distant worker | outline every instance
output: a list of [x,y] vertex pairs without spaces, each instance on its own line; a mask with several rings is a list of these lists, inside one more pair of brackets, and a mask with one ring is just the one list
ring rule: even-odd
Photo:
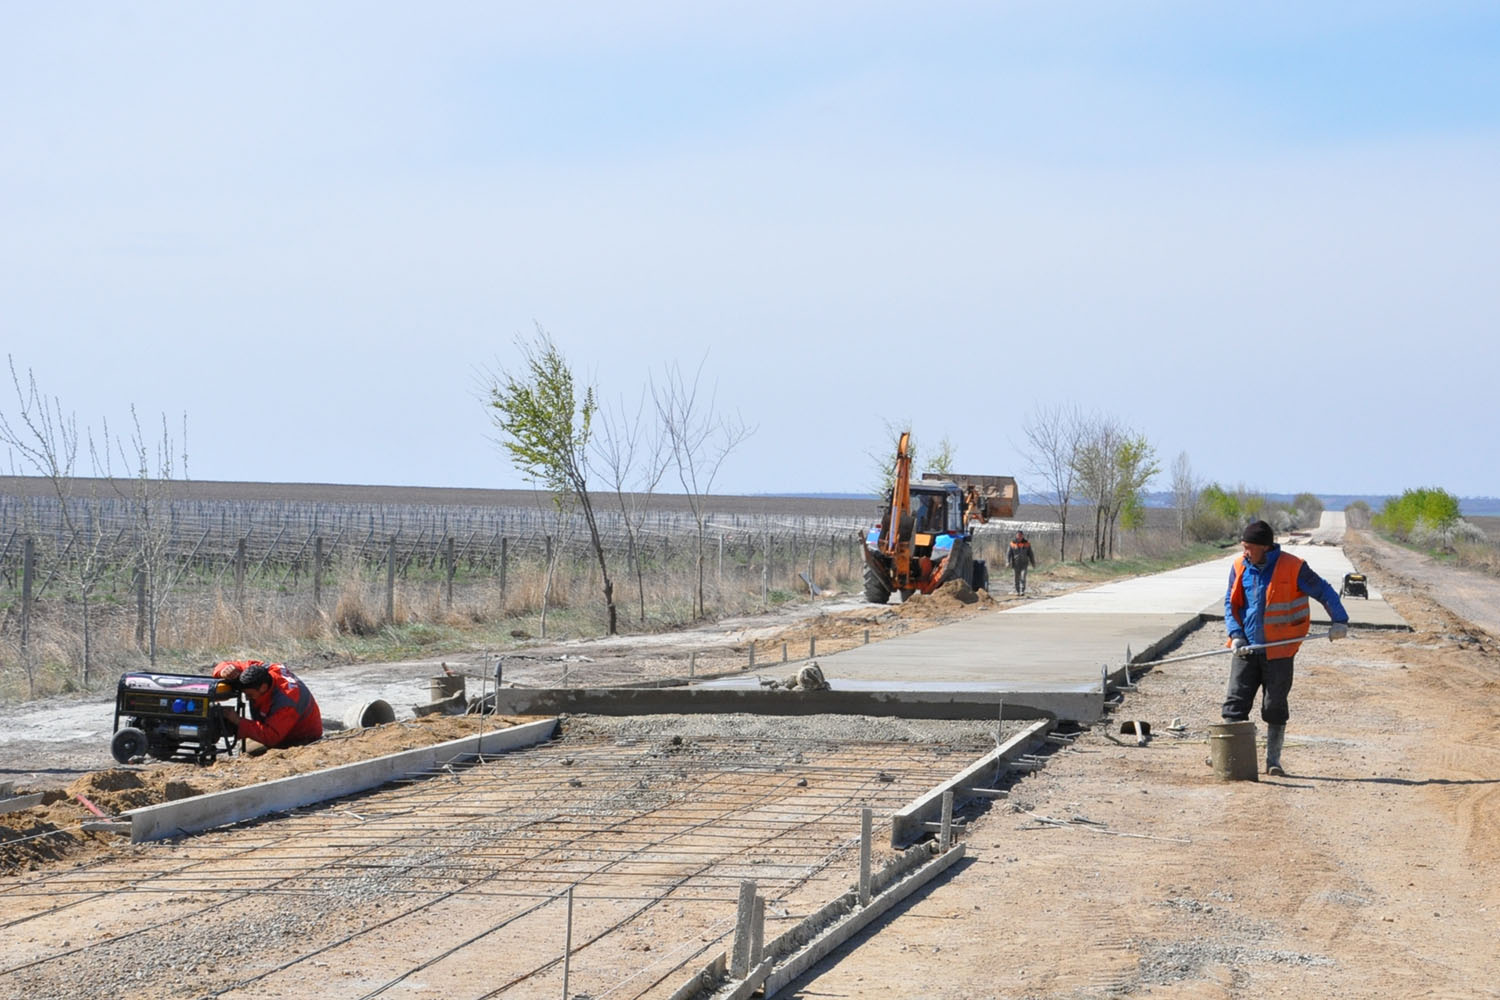
[[323,728],[320,710],[310,691],[289,668],[281,664],[254,660],[218,662],[213,669],[213,676],[236,684],[245,694],[251,715],[250,719],[243,718],[227,706],[222,706],[224,721],[240,738],[251,740],[273,749],[312,743],[322,737]]
[[1018,529],[1007,550],[1006,562],[1014,571],[1014,592],[1020,596],[1025,596],[1027,572],[1028,568],[1035,564],[1035,557],[1029,541],[1022,530]]
[[1235,650],[1221,716],[1226,722],[1247,722],[1258,689],[1262,689],[1261,718],[1267,724],[1266,773],[1284,775],[1281,758],[1289,712],[1288,697],[1293,681],[1293,659],[1301,644],[1297,642],[1263,648],[1266,644],[1300,639],[1308,635],[1310,620],[1308,597],[1318,600],[1331,618],[1330,640],[1346,637],[1348,617],[1336,591],[1299,557],[1282,551],[1266,521],[1258,520],[1249,524],[1242,533],[1242,552],[1231,568],[1225,600],[1225,619],[1229,646]]

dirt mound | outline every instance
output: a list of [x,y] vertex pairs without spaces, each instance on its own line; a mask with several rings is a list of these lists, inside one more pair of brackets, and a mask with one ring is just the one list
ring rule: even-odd
[[437,716],[330,734],[315,744],[275,751],[261,750],[221,759],[206,767],[180,763],[157,763],[108,769],[86,774],[63,790],[47,792],[40,806],[0,815],[0,873],[13,873],[69,857],[76,858],[119,841],[115,834],[84,833],[82,823],[101,818],[81,800],[86,800],[109,818],[134,809],[359,761],[531,721],[525,717]]
[[952,580],[940,586],[930,594],[915,593],[898,607],[897,613],[902,619],[946,620],[991,608],[994,602],[987,590],[975,591],[963,580]]

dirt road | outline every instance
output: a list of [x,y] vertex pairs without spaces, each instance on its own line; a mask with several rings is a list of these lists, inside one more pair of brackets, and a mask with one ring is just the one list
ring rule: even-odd
[[[1287,752],[1288,776],[1254,782],[1219,782],[1206,764],[1206,725],[1217,720],[1226,663],[1220,656],[1164,666],[1141,678],[1120,715],[1150,722],[1154,737],[1144,748],[1119,733],[1119,720],[1097,726],[1013,788],[1010,800],[968,816],[969,859],[782,995],[810,998],[1075,998],[1138,995],[1177,998],[1263,997],[1500,997],[1500,722],[1500,643],[1433,599],[1474,601],[1500,608],[1500,581],[1455,580],[1439,565],[1412,569],[1410,556],[1356,536],[1346,550],[1416,631],[1362,633],[1342,643],[1309,643],[1298,657]],[[342,750],[329,743],[281,755],[279,767],[311,766]],[[1212,625],[1189,637],[1177,653],[1218,648],[1223,634]],[[900,619],[882,608],[873,627],[896,627]],[[560,669],[540,659],[528,669]],[[250,760],[210,772],[249,768]]]
[[[1207,765],[1203,726],[1217,720],[1226,666],[1217,656],[1160,668],[1142,679],[1121,714],[1151,722],[1155,736],[1145,748],[1101,724],[970,827],[968,866],[817,971],[788,995],[805,998],[1071,998],[1143,995],[1200,1000],[1234,997],[1497,997],[1500,988],[1500,643],[1443,608],[1433,596],[1492,615],[1500,603],[1500,581],[1452,573],[1360,536],[1346,550],[1417,631],[1358,634],[1351,642],[1310,644],[1298,655],[1284,778],[1221,783]],[[1207,626],[1178,652],[1214,649],[1223,633]]]

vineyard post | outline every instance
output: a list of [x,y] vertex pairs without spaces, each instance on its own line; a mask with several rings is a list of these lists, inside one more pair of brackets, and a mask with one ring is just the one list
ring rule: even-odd
[[242,537],[237,541],[234,565],[234,582],[236,607],[242,614],[244,609],[244,590],[247,564],[246,539]]
[[138,559],[134,577],[136,593],[137,616],[136,620],[135,639],[137,646],[143,648],[145,644],[146,608],[146,570],[144,560]]
[[394,587],[396,568],[396,538],[393,534],[388,542],[386,592],[386,623],[394,623]]
[[500,542],[500,573],[499,580],[501,599],[501,609],[503,613],[506,604],[508,561],[508,538],[501,537]]
[[323,564],[323,536],[317,536],[314,543],[313,592],[313,601],[315,609],[321,607],[321,599]]
[[445,539],[445,549],[446,603],[447,610],[451,613],[453,602],[454,579],[456,570],[455,541],[454,536],[448,535]]
[[22,578],[22,602],[20,644],[21,651],[24,655],[27,649],[29,634],[29,628],[32,606],[32,593],[35,558],[35,546],[33,537],[27,536],[23,543]]
[[762,603],[764,608],[769,606],[770,557],[770,533],[767,526],[763,531],[763,562],[762,585]]

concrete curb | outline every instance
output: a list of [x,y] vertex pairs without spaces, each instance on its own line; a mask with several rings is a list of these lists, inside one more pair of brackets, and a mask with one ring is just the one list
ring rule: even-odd
[[264,783],[126,811],[121,816],[130,820],[133,844],[194,833],[375,788],[397,778],[426,773],[447,763],[516,749],[549,740],[557,727],[557,719],[543,720]]

